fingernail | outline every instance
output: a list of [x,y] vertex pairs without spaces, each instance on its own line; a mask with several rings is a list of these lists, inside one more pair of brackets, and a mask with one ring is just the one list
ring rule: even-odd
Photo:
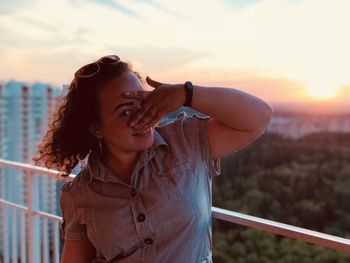
[[131,95],[130,94],[130,92],[124,92],[123,94],[127,96]]
[[130,124],[131,128],[132,127],[135,125],[135,121],[132,121]]

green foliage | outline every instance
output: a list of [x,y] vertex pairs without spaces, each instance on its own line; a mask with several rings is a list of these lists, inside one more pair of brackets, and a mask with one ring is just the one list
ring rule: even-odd
[[[278,135],[265,133],[262,137],[246,148],[221,160],[222,174],[213,180],[213,205],[219,207],[314,230],[348,238],[350,237],[350,146],[350,134],[334,133],[326,133],[314,134],[296,141],[284,138]],[[308,244],[304,242],[289,239],[247,228],[239,227],[233,224],[213,219],[213,226],[214,262],[245,262],[314,263],[350,262],[350,256],[338,251]]]

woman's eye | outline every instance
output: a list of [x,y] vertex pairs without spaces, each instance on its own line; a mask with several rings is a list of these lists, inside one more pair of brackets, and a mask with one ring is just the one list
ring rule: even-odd
[[120,116],[122,117],[126,117],[130,116],[132,111],[128,109],[129,110],[125,110],[121,112]]

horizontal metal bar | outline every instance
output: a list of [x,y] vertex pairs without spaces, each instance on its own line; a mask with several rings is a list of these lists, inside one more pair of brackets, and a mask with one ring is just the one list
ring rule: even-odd
[[295,239],[301,240],[325,247],[340,250],[345,252],[350,253],[350,239],[343,238],[323,233],[302,228],[286,224],[273,221],[252,216],[243,214],[220,208],[212,207],[212,217],[222,220],[257,229],[287,237]]
[[[37,166],[29,164],[26,164],[18,162],[11,161],[3,159],[0,158],[0,165],[12,167],[17,168],[35,173],[37,173],[47,175],[55,178],[59,180],[62,179],[66,179],[68,178],[66,177],[61,176],[62,173],[56,170],[49,169],[42,167]],[[77,175],[73,174],[70,174],[68,177],[71,178],[73,178]]]
[[[23,211],[27,212],[28,214],[29,210],[28,207],[23,206],[18,204],[13,203],[0,198],[0,206],[1,204],[5,206],[6,206]],[[52,214],[46,213],[47,212],[32,210],[33,215],[37,215],[41,217],[47,218],[56,221],[62,221],[62,217],[57,216]]]
[[0,204],[2,204],[9,207],[24,211],[27,211],[28,209],[27,207],[17,204],[10,202],[6,200],[0,198]]
[[64,220],[61,219],[63,218],[55,215],[40,211],[37,211],[33,210],[33,214],[36,215],[37,215],[44,218],[51,219],[51,220],[60,222]]

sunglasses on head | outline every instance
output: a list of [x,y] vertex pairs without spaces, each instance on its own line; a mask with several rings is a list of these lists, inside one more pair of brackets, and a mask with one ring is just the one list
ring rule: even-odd
[[121,61],[120,58],[116,55],[109,55],[107,56],[101,57],[100,59],[95,62],[88,64],[82,67],[76,71],[75,75],[75,79],[82,78],[87,78],[96,75],[100,70],[100,64],[116,64],[120,62]]

